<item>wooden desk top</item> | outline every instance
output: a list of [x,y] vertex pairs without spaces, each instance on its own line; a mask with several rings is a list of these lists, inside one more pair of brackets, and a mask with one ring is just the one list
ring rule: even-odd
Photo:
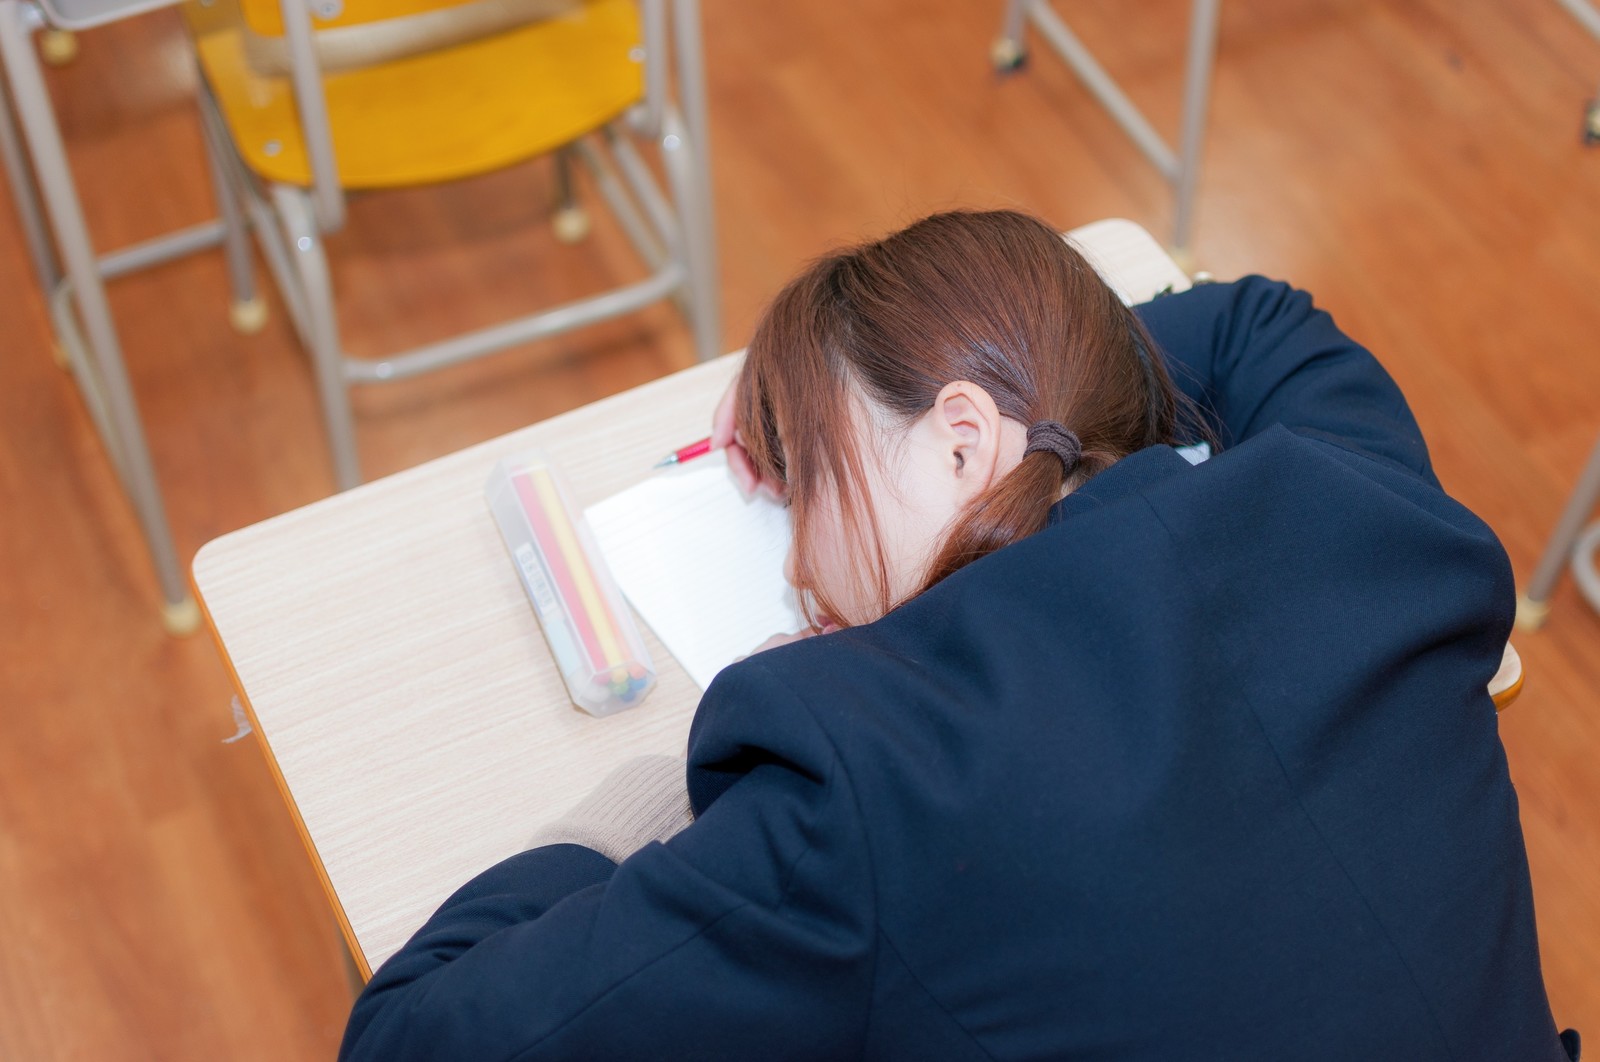
[[[639,707],[597,720],[572,707],[484,499],[484,486],[497,459],[531,448],[547,450],[587,506],[644,478],[659,457],[701,436],[740,357],[730,355],[208,542],[192,564],[195,587],[271,766],[321,875],[358,965],[366,975],[400,947],[450,893],[485,868],[523,849],[538,825],[562,813],[622,758],[649,752],[682,753],[699,691],[647,628],[643,633],[659,674],[659,685]],[[1181,290],[1189,282],[1148,234],[1132,223],[1113,220],[1073,233],[1124,296],[1139,302],[1170,284]]]
[[601,721],[571,706],[482,491],[496,460],[532,447],[544,448],[560,466],[586,506],[647,476],[654,461],[702,431],[740,359],[731,355],[219,538],[202,548],[192,565],[196,588],[298,824],[320,868],[357,959],[369,972],[395,951],[455,887],[523,846],[539,824],[561,813],[621,758],[648,752],[682,752],[699,691],[646,628],[646,642],[659,671],[659,685],[639,707]]

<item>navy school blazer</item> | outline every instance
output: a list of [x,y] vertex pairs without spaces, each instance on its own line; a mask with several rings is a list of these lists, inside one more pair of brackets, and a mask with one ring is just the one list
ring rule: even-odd
[[695,824],[617,865],[585,848],[562,844],[520,853],[467,883],[378,971],[354,1006],[341,1053],[344,1059],[901,1059],[1564,1060],[1542,983],[1529,878],[1516,801],[1487,688],[1513,619],[1513,583],[1506,556],[1489,528],[1440,489],[1409,407],[1386,372],[1303,293],[1258,277],[1162,298],[1140,309],[1182,388],[1218,418],[1225,448],[1197,468],[1163,445],[1128,456],[1056,505],[1045,530],[969,566],[878,622],[761,653],[723,671],[703,697],[690,734],[688,780]]

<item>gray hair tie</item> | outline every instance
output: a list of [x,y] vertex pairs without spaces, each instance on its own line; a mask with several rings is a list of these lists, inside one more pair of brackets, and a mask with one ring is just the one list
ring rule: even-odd
[[1061,462],[1064,481],[1074,473],[1082,460],[1082,445],[1077,435],[1058,422],[1050,420],[1040,420],[1027,429],[1027,442],[1023,457],[1035,452],[1048,452],[1056,456]]

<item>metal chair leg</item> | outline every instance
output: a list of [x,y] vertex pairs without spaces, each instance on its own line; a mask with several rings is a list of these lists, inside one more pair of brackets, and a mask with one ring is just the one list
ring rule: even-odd
[[1001,31],[991,48],[991,60],[997,71],[1003,74],[1020,69],[1026,63],[1026,49],[1024,38],[1027,0],[1007,0]]
[[224,255],[233,298],[230,310],[230,322],[238,333],[246,335],[258,333],[265,324],[267,316],[266,301],[257,293],[246,221],[235,186],[219,153],[220,149],[208,134],[201,137],[222,222]]
[[[658,270],[669,256],[677,256],[676,245],[678,226],[672,210],[662,200],[659,214],[649,195],[656,183],[648,168],[633,150],[629,134],[613,126],[604,130],[602,137],[577,141],[573,147],[574,154],[584,162],[599,192],[634,249],[652,270]],[[608,163],[601,147],[590,141],[596,140],[616,163],[624,179],[618,180],[618,169]],[[680,299],[680,305],[686,317],[690,312],[686,302]]]
[[1600,41],[1600,9],[1588,0],[1556,0],[1559,4],[1595,38]]
[[1600,567],[1596,566],[1600,558],[1600,521],[1596,521],[1583,531],[1574,545],[1570,566],[1572,574],[1580,592],[1596,611],[1600,613]]
[[[1556,0],[1591,35],[1600,41],[1600,9],[1588,0]],[[1583,138],[1585,143],[1590,146],[1600,144],[1600,91],[1595,97],[1586,103],[1584,115]]]
[[310,198],[300,189],[284,185],[273,185],[271,192],[289,249],[292,278],[303,301],[311,356],[333,460],[337,488],[343,491],[359,484],[361,480],[354,433],[354,427],[328,267]]
[[552,226],[554,234],[560,242],[570,244],[581,242],[591,231],[591,221],[585,208],[577,202],[573,177],[573,151],[569,148],[558,151],[554,158],[556,185],[555,207],[552,216]]
[[675,47],[683,129],[680,134],[667,127],[661,141],[679,212],[679,221],[694,306],[694,328],[698,359],[705,361],[722,354],[720,331],[720,302],[710,160],[710,137],[698,0],[677,0],[673,6]]
[[51,292],[61,280],[62,272],[51,241],[37,187],[34,183],[30,161],[23,146],[4,77],[0,75],[0,160],[5,166],[14,203],[20,220],[31,261],[42,292]]
[[49,29],[40,34],[40,53],[43,60],[51,66],[62,67],[75,59],[79,51],[79,46],[76,34],[69,30]]
[[688,133],[670,108],[665,115],[662,140],[662,152],[678,217],[678,244],[685,266],[690,323],[695,339],[698,360],[705,361],[721,354],[718,296],[716,284],[714,239],[706,210],[698,194],[705,176],[696,172],[694,152],[687,139]]
[[[8,92],[4,72],[0,68],[0,162],[4,165],[26,245],[40,291],[48,297],[61,284],[62,271],[53,246],[32,171],[32,164],[23,146]],[[73,368],[70,354],[59,329],[51,344],[51,358],[58,369],[69,371]]]
[[120,454],[125,486],[146,538],[164,601],[162,615],[164,626],[174,634],[189,633],[199,625],[199,612],[182,575],[139,415],[130,387],[96,259],[68,167],[60,132],[54,122],[38,61],[30,43],[30,15],[20,0],[0,0],[0,60],[10,84],[28,151],[35,164],[46,210],[62,255],[83,323],[90,354],[103,389],[111,437],[103,440],[108,449]]
[[256,235],[260,248],[297,336],[305,348],[310,348],[307,314],[289,262],[291,256],[276,219],[261,193],[257,183],[237,154],[215,99],[203,79],[197,88],[202,130],[211,159],[222,169],[236,202],[240,202]]

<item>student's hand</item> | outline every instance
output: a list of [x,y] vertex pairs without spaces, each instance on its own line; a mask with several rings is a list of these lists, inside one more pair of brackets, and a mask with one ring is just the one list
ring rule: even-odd
[[741,492],[747,497],[759,491],[777,500],[782,500],[782,485],[760,478],[746,451],[735,418],[735,398],[739,377],[734,377],[714,410],[710,440],[713,449],[723,449],[726,454],[727,464]]
[[744,448],[742,439],[736,425],[734,408],[738,377],[736,376],[730,383],[718,403],[714,412],[710,439],[712,448],[725,450],[728,467],[742,493],[749,497],[759,486],[759,478]]
[[530,841],[529,848],[562,843],[577,844],[597,852],[618,863],[653,841],[666,841],[693,822],[686,786],[686,763],[680,756],[650,755],[626,761],[609,773],[598,785],[565,815],[540,829]]

